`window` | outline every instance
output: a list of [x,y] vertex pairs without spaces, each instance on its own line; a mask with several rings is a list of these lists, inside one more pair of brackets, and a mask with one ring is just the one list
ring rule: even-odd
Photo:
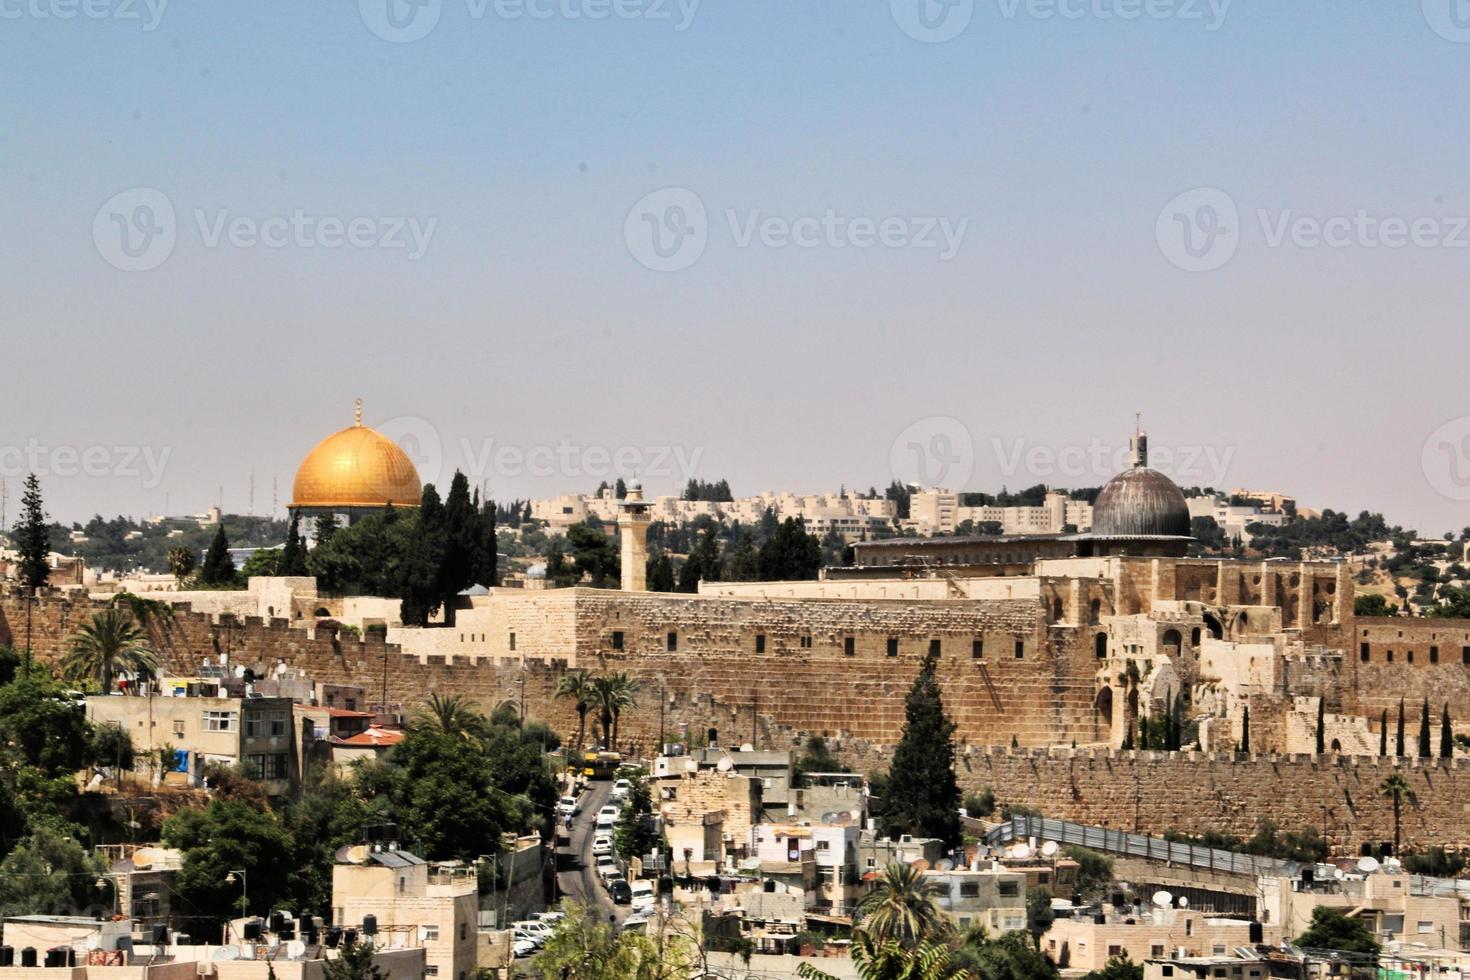
[[799,645],[801,649],[810,649],[812,645],[812,637],[808,634],[800,636]]
[[1439,664],[1439,649],[1437,645],[1432,645],[1429,649],[1429,659],[1431,664]]
[[1364,663],[1370,662],[1370,645],[1365,642],[1360,645],[1360,661]]
[[830,851],[830,842],[826,840],[820,840],[816,842],[816,849],[819,851]]
[[1016,660],[1024,659],[1025,646],[1023,640],[1017,639],[1014,645],[1014,654]]
[[286,755],[282,753],[270,753],[268,754],[254,754],[247,756],[247,771],[251,778],[258,780],[269,780],[282,779],[286,777]]
[[1428,921],[1418,921],[1416,925],[1416,931],[1421,934],[1428,934],[1434,931],[1432,922]]
[[[1174,974],[1173,966],[1169,965],[1163,965],[1161,968],[1161,975],[1165,977],[1172,977]],[[1162,956],[1162,952],[1160,952],[1155,956]]]
[[623,631],[613,631],[611,637],[611,645],[614,650],[624,650],[624,635]]
[[237,713],[225,711],[205,711],[203,717],[203,727],[206,732],[237,732]]
[[515,632],[509,632],[509,651],[516,651],[517,638]]
[[1414,651],[1409,649],[1406,653],[1406,663],[1414,663]]
[[264,736],[279,737],[287,734],[288,714],[282,711],[267,711],[247,717],[245,721],[245,736],[250,737],[259,737]]
[[1012,880],[1008,881],[1000,881],[998,887],[1000,897],[1017,897],[1019,894],[1019,883],[1015,881]]
[[886,654],[889,657],[898,657],[899,642],[897,638],[890,637],[887,641]]
[[1212,946],[1212,955],[1217,956],[1224,956],[1226,953],[1226,947],[1222,944]]
[[941,655],[941,640],[937,639],[931,639],[929,643],[929,655],[932,656],[937,657]]
[[666,648],[668,652],[677,652],[678,646],[678,640],[677,633],[672,631],[667,633],[666,642]]
[[461,921],[459,929],[459,937],[462,942],[467,939],[467,924]]
[[439,925],[425,925],[423,928],[423,933],[422,940],[428,942],[433,942],[439,939]]
[[185,722],[181,719],[173,721],[173,734],[177,737],[183,737],[185,734]]
[[960,882],[960,894],[962,898],[979,898],[979,883],[976,881],[969,881],[968,880]]
[[1161,958],[1164,956],[1165,946],[1156,944],[1151,946],[1151,950],[1150,954],[1151,958]]
[[1122,949],[1121,945],[1115,944],[1109,944],[1108,949],[1108,955],[1110,958],[1117,957],[1121,957],[1122,953]]
[[1391,650],[1387,650],[1385,656],[1386,662],[1391,663],[1394,661],[1394,652]]
[[979,660],[983,659],[984,655],[984,641],[980,638],[975,638],[972,642],[972,659]]
[[357,711],[357,703],[355,698],[347,698],[345,702],[346,710],[351,711]]
[[1466,646],[1462,648],[1462,663],[1466,665],[1470,665],[1470,646]]
[[855,638],[850,636],[845,638],[844,639],[844,655],[851,657],[855,655]]
[[426,965],[425,970],[425,976],[437,976],[439,972],[437,965]]

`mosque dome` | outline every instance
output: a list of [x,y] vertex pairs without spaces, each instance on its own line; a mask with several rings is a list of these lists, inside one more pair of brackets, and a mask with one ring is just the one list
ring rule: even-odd
[[359,402],[357,423],[324,439],[307,456],[297,471],[294,483],[291,507],[311,509],[343,508],[381,508],[390,503],[395,506],[418,506],[423,489],[416,468],[406,453],[390,439],[361,423],[361,407]]
[[1111,479],[1101,490],[1093,504],[1092,534],[1098,536],[1120,536],[1135,537],[1174,536],[1187,537],[1191,535],[1191,519],[1187,502],[1181,490],[1168,476],[1147,466],[1147,436],[1137,431],[1132,438],[1133,467]]

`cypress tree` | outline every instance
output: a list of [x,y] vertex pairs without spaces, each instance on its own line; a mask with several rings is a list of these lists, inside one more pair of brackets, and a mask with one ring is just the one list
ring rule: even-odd
[[904,833],[937,838],[950,847],[961,843],[961,828],[958,813],[961,797],[954,770],[954,724],[945,714],[936,673],[938,658],[931,654],[926,657],[906,699],[906,720],[901,738],[894,752],[884,799],[884,821],[887,834],[895,837]]
[[336,533],[339,527],[335,513],[329,512],[317,517],[315,524],[315,540],[317,547],[329,542]]
[[464,474],[456,470],[444,507],[444,549],[440,559],[438,582],[439,604],[443,606],[445,626],[454,626],[458,594],[471,585],[475,553],[479,545],[479,522],[470,495],[468,481]]
[[287,540],[283,549],[277,573],[282,576],[304,576],[308,574],[306,563],[306,549],[299,530],[300,520],[299,512],[292,511]]
[[675,582],[672,562],[667,552],[661,551],[656,556],[648,558],[646,583],[649,591],[669,593],[675,591]]
[[200,572],[200,581],[206,585],[216,587],[231,585],[236,581],[237,573],[229,552],[229,542],[222,521],[217,527],[216,533],[206,553]]
[[1432,756],[1430,709],[1426,695],[1423,701],[1419,737],[1418,756],[1422,758],[1428,758]]
[[472,557],[472,583],[492,588],[498,586],[498,542],[496,521],[497,510],[493,500],[481,504],[477,488],[474,507],[477,515],[476,542]]
[[1135,727],[1132,719],[1130,719],[1126,737],[1122,747],[1123,750],[1130,751],[1135,748]]
[[1250,730],[1249,726],[1250,720],[1248,705],[1243,709],[1242,722],[1242,734],[1239,749],[1240,753],[1247,754],[1250,752]]
[[1396,748],[1395,752],[1396,756],[1401,758],[1406,755],[1405,746],[1405,706],[1402,697],[1398,709],[1396,733]]
[[13,529],[12,535],[15,547],[19,555],[18,569],[20,581],[31,595],[48,583],[50,571],[49,556],[50,552],[49,533],[46,521],[39,481],[35,474],[31,472],[24,484],[21,513]]
[[401,590],[400,617],[405,625],[426,626],[429,618],[439,607],[441,600],[440,586],[446,534],[445,509],[434,486],[428,483],[423,489],[419,511],[417,530],[404,561],[405,565]]
[[1441,758],[1449,759],[1453,757],[1453,733],[1447,701],[1443,707],[1441,722],[1440,753]]
[[1381,713],[1380,730],[1380,756],[1385,758],[1388,754],[1387,742],[1388,722],[1388,717],[1387,710],[1385,709]]
[[1324,754],[1326,750],[1325,733],[1325,697],[1319,697],[1317,709],[1316,743],[1315,750],[1318,755]]

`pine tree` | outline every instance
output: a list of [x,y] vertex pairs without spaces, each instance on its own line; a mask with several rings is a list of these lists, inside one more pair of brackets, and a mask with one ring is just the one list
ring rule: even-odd
[[1402,697],[1398,708],[1398,712],[1396,732],[1396,748],[1395,752],[1396,756],[1401,758],[1406,755],[1405,746],[1405,706]]
[[278,567],[278,574],[286,577],[303,576],[308,574],[306,563],[306,548],[299,531],[300,519],[300,512],[292,511],[287,538]]
[[13,529],[12,535],[14,544],[19,556],[18,569],[20,581],[31,595],[48,583],[50,571],[49,559],[50,549],[49,535],[38,478],[33,472],[27,478],[24,484],[21,514]]
[[614,494],[617,499],[622,500],[627,497],[627,487],[623,478],[619,476],[614,486]]
[[229,542],[222,521],[217,527],[216,533],[206,554],[199,573],[200,582],[206,586],[215,587],[229,586],[235,584],[237,577],[236,569],[229,553]]
[[1430,709],[1426,696],[1423,701],[1419,737],[1418,756],[1422,758],[1428,758],[1432,756]]
[[1380,728],[1380,756],[1385,758],[1388,754],[1387,736],[1388,730],[1388,714],[1386,708],[1381,713]]
[[884,825],[889,835],[895,837],[904,833],[937,838],[952,846],[961,842],[961,829],[958,813],[961,797],[954,770],[954,724],[944,713],[940,687],[936,676],[938,657],[931,653],[926,657],[906,699],[906,719],[902,735],[893,755],[888,784],[884,794]]
[[444,625],[452,627],[455,623],[456,608],[459,594],[471,585],[475,553],[479,545],[479,522],[470,495],[468,481],[464,474],[456,470],[444,507],[444,549],[441,556],[437,587],[439,604],[444,608]]
[[672,562],[667,552],[660,551],[657,555],[648,559],[646,584],[649,591],[669,593],[675,591],[675,582]]
[[1244,754],[1250,753],[1250,719],[1248,705],[1243,709],[1242,722],[1242,733],[1239,747],[1239,751]]
[[1443,707],[1441,722],[1441,733],[1439,754],[1441,758],[1449,759],[1453,757],[1453,749],[1454,741],[1450,715],[1447,701]]
[[477,489],[474,509],[477,513],[476,542],[472,558],[472,582],[490,588],[498,586],[498,562],[497,511],[493,500],[481,505]]
[[702,576],[702,567],[700,554],[697,550],[690,553],[679,569],[677,592],[693,594],[698,592],[698,586]]
[[1316,742],[1315,750],[1318,755],[1325,754],[1326,749],[1325,734],[1325,697],[1319,697],[1317,709]]

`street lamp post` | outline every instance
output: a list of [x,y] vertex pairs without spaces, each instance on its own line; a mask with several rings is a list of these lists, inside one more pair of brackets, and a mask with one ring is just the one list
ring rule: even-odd
[[235,884],[237,874],[242,887],[241,908],[241,913],[242,917],[248,914],[248,878],[245,870],[242,869],[229,871],[225,879],[226,884]]
[[120,915],[120,894],[117,882],[114,875],[104,874],[98,877],[94,884],[99,891],[111,883],[114,896],[114,913]]

